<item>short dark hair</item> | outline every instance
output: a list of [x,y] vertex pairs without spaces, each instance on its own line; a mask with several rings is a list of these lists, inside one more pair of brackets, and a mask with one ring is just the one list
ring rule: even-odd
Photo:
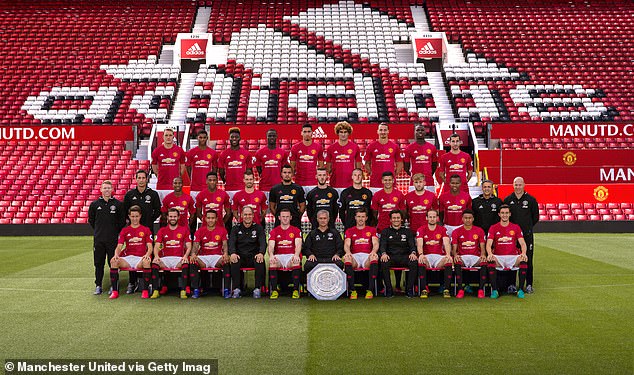
[[176,212],[180,217],[180,211],[176,208],[173,207],[169,209],[168,212],[168,213],[172,212]]
[[144,174],[147,179],[148,175],[148,172],[146,170],[140,169],[136,172],[135,176],[138,176],[140,174]]
[[203,135],[208,135],[207,131],[203,129],[201,130],[196,134],[198,135],[205,134]]
[[285,207],[283,208],[281,208],[277,213],[278,215],[284,212],[289,212],[292,216],[291,210],[289,208]]
[[360,207],[360,208],[356,210],[355,215],[359,213],[363,213],[367,215],[369,215],[368,209],[365,207]]
[[464,216],[465,214],[469,214],[473,216],[475,216],[474,213],[475,212],[471,209],[468,208],[464,210],[462,214]]
[[451,139],[452,138],[459,138],[460,140],[460,135],[456,133],[452,133],[449,138]]
[[218,176],[217,172],[211,171],[206,174],[206,178],[209,178],[207,177],[213,176],[217,178]]
[[216,210],[210,209],[211,210],[207,210],[205,213],[205,216],[210,213],[214,213],[212,214],[216,215],[217,218],[218,214]]
[[313,127],[312,126],[310,123],[304,123],[302,127],[302,129],[305,128],[310,128],[312,130]]
[[383,177],[387,177],[389,176],[393,178],[394,178],[394,173],[390,171],[386,171],[382,173],[382,179]]
[[246,169],[244,173],[244,176],[250,175],[254,175],[253,171],[250,169]]
[[509,209],[510,212],[510,206],[507,204],[502,204],[499,209],[501,211],[503,209]]
[[460,180],[462,180],[461,176],[457,174],[454,174],[450,176],[450,180],[456,178]]
[[128,210],[128,214],[132,213],[133,212],[137,212],[142,215],[142,210],[140,206],[138,205],[132,205]]
[[395,214],[399,214],[402,220],[403,218],[403,214],[401,210],[395,209],[393,210],[391,210],[389,214],[390,218]]

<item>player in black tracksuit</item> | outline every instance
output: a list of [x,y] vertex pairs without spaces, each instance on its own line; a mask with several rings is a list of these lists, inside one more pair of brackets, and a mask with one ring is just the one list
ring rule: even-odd
[[503,202],[502,200],[493,194],[493,182],[489,180],[485,180],[482,184],[483,195],[482,194],[472,200],[472,208],[474,212],[474,221],[473,225],[477,226],[483,229],[485,234],[488,233],[489,228],[494,224],[500,221],[499,213],[499,209]]
[[325,210],[329,212],[329,226],[334,228],[339,208],[339,197],[338,192],[327,184],[328,175],[325,168],[318,168],[317,173],[318,186],[307,193],[306,198],[306,210],[313,229],[317,228],[318,226],[316,214],[321,210]]
[[393,297],[393,291],[390,272],[390,267],[405,267],[409,268],[407,279],[407,297],[414,297],[414,282],[417,276],[417,251],[414,233],[409,229],[402,226],[403,220],[403,213],[397,209],[390,212],[391,226],[382,231],[380,241],[378,253],[381,263],[383,278],[385,285],[385,293],[386,297]]
[[290,210],[291,214],[291,225],[301,229],[301,218],[306,208],[305,194],[302,187],[292,181],[293,172],[291,166],[287,164],[283,166],[281,172],[282,182],[272,187],[269,194],[269,208],[272,214],[275,218],[275,222],[274,226],[279,226],[280,222],[278,213],[281,209],[286,208]]
[[[369,189],[362,186],[363,173],[361,169],[354,169],[352,175],[353,185],[343,190],[340,195],[340,204],[339,215],[341,220],[344,225],[345,230],[350,228],[356,226],[355,216],[356,212],[359,208],[364,207],[369,211],[369,218],[373,218],[371,207],[372,193]],[[371,222],[366,224],[372,226]]]

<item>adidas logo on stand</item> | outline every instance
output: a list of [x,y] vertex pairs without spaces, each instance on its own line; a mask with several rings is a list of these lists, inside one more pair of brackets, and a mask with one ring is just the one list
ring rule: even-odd
[[326,133],[320,125],[316,130],[314,130],[312,135],[313,137],[314,138],[323,139],[327,138],[327,134]]
[[200,47],[198,43],[197,42],[191,46],[186,52],[187,55],[196,55],[203,56],[205,53]]
[[419,50],[419,54],[425,55],[429,55],[436,54],[437,52],[433,47],[431,43],[432,42],[428,42]]

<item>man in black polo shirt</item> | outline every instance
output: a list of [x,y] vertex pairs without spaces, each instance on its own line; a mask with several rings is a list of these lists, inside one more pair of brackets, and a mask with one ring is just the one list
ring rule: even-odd
[[527,249],[528,265],[526,281],[526,293],[531,294],[534,290],[532,286],[533,282],[533,265],[534,243],[533,227],[539,220],[539,209],[537,200],[529,194],[525,192],[525,183],[523,177],[516,177],[513,182],[514,192],[505,198],[504,203],[510,205],[511,216],[510,221],[520,226],[522,230]]
[[95,270],[95,295],[99,295],[103,293],[102,285],[104,273],[104,268],[106,257],[109,265],[117,246],[119,232],[125,225],[125,211],[121,202],[112,196],[113,187],[111,182],[107,180],[102,182],[101,189],[102,196],[90,204],[88,212],[88,222],[94,230],[94,239],[93,254]]
[[277,214],[281,209],[286,208],[290,210],[291,214],[291,225],[301,229],[301,218],[306,208],[306,203],[304,189],[299,185],[292,181],[293,173],[291,166],[287,164],[282,167],[281,177],[283,182],[272,187],[269,195],[269,208],[271,213],[275,218],[275,226],[279,226],[280,222]]
[[[264,256],[267,244],[264,228],[259,224],[254,222],[254,210],[249,206],[245,206],[242,210],[242,222],[232,228],[228,242],[228,249],[230,256],[233,291],[234,295],[240,295],[240,268],[246,267],[255,268],[255,288],[253,291],[253,298],[261,298],[261,290],[264,285],[266,268],[265,267]],[[225,298],[229,298],[229,290],[225,289],[224,294]]]
[[328,210],[319,210],[316,215],[318,226],[309,233],[304,242],[302,251],[307,259],[304,265],[304,270],[307,275],[318,263],[333,263],[344,270],[344,265],[341,257],[344,255],[343,240],[340,233],[333,227],[329,226],[330,216]]
[[339,196],[337,191],[327,184],[328,174],[325,168],[318,168],[316,176],[318,184],[319,185],[307,193],[306,198],[307,214],[313,229],[317,228],[318,224],[316,215],[318,211],[325,210],[329,212],[329,226],[334,228],[335,224],[335,220],[338,214],[339,207],[338,202]]
[[414,282],[417,276],[417,254],[415,236],[411,230],[402,226],[403,222],[403,213],[399,210],[391,210],[390,217],[391,226],[383,230],[381,234],[378,254],[380,258],[383,277],[385,285],[385,294],[388,298],[393,296],[393,290],[390,272],[390,267],[405,267],[409,268],[407,279],[407,297],[414,297]]
[[345,230],[350,228],[356,226],[355,214],[358,209],[364,206],[369,213],[369,217],[373,217],[371,209],[372,193],[368,188],[363,187],[362,183],[363,177],[363,171],[358,168],[353,170],[352,175],[353,185],[343,190],[340,196],[340,204],[339,215],[341,220],[344,225]]
[[488,233],[489,228],[494,224],[500,221],[500,218],[498,212],[500,207],[503,203],[502,200],[493,194],[493,182],[489,180],[484,180],[481,185],[483,193],[477,197],[472,202],[472,209],[474,212],[474,220],[473,225],[482,228],[485,234]]

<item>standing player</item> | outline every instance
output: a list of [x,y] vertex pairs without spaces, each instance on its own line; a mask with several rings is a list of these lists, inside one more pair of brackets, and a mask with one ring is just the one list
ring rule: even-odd
[[270,189],[275,185],[281,182],[281,172],[282,166],[288,163],[288,151],[277,146],[278,137],[276,129],[269,129],[266,134],[267,140],[267,145],[258,150],[255,155],[255,165],[260,176],[259,189],[268,197]]
[[[519,288],[517,292],[518,298],[524,298],[524,282],[525,284],[528,265],[527,248],[521,229],[517,224],[510,222],[511,213],[509,205],[501,205],[499,213],[501,219],[500,222],[490,227],[487,239],[486,246],[489,274],[489,278],[492,288],[491,298],[498,298],[499,294],[497,288],[497,270],[520,270],[519,275]],[[520,248],[516,248],[519,242]]]
[[381,123],[378,127],[378,140],[371,142],[366,149],[366,156],[365,165],[366,171],[370,176],[370,189],[374,194],[383,187],[382,182],[383,174],[390,171],[393,176],[399,175],[403,168],[403,162],[401,157],[399,148],[395,142],[388,140],[389,132],[388,123]]
[[304,188],[304,195],[314,188],[317,184],[315,173],[317,168],[323,167],[324,159],[322,146],[318,143],[312,141],[312,127],[309,123],[302,126],[302,141],[297,143],[292,146],[289,158],[290,164],[295,175],[295,182]]
[[196,216],[202,220],[204,217],[204,213],[210,210],[216,211],[222,218],[224,224],[227,229],[230,230],[232,225],[232,217],[230,199],[226,192],[217,188],[218,178],[216,172],[208,172],[206,180],[207,184],[207,188],[198,194],[196,198]]
[[173,179],[173,191],[164,197],[161,210],[165,223],[167,218],[167,213],[169,209],[174,208],[178,209],[180,214],[178,225],[187,227],[189,228],[192,221],[195,220],[195,214],[196,210],[194,201],[190,195],[185,193],[182,191],[183,181],[179,176]]
[[420,290],[420,298],[427,298],[429,292],[427,286],[427,268],[444,268],[444,283],[443,298],[451,298],[449,288],[452,281],[452,261],[450,241],[445,228],[438,223],[439,216],[437,210],[429,210],[427,214],[427,224],[418,229],[417,235],[418,270]]
[[439,201],[440,219],[447,231],[447,235],[451,236],[453,230],[462,224],[462,215],[463,211],[472,207],[472,202],[469,194],[460,190],[461,182],[461,178],[457,174],[450,177],[450,191],[441,194],[438,200]]
[[285,208],[290,210],[291,214],[291,225],[301,229],[301,218],[306,208],[306,204],[304,190],[301,186],[292,182],[293,171],[290,165],[283,165],[281,174],[282,183],[276,185],[271,189],[269,197],[269,209],[275,218],[275,226],[281,225],[278,216],[279,212]]
[[350,292],[350,299],[357,299],[357,293],[355,286],[354,270],[361,268],[369,269],[368,289],[366,290],[365,299],[372,299],[377,287],[378,265],[378,256],[379,242],[375,227],[366,226],[368,215],[367,211],[363,206],[356,211],[355,216],[356,226],[347,229],[345,233],[344,246],[345,253],[344,258],[345,271],[348,279],[348,289]]
[[189,266],[191,286],[193,290],[192,298],[199,298],[200,294],[200,281],[199,268],[221,268],[224,277],[225,285],[223,292],[227,296],[230,280],[230,268],[228,248],[228,235],[226,229],[221,225],[217,225],[218,214],[215,210],[210,210],[205,213],[205,225],[195,232],[192,252],[189,261],[191,266]]
[[229,138],[230,148],[225,149],[220,155],[218,161],[218,167],[220,176],[225,184],[225,190],[231,199],[238,190],[243,189],[243,178],[245,170],[252,170],[253,161],[249,151],[244,148],[240,147],[240,129],[236,127],[229,128]]
[[474,221],[474,214],[472,210],[466,209],[462,215],[463,225],[454,230],[451,239],[452,249],[452,253],[454,257],[454,265],[456,276],[456,280],[458,291],[456,297],[463,298],[465,292],[463,287],[462,268],[466,268],[479,267],[479,283],[478,298],[484,298],[484,289],[487,273],[485,243],[485,232],[480,228],[473,225]]
[[415,142],[406,147],[404,154],[404,168],[411,176],[409,191],[415,190],[413,176],[419,173],[423,174],[428,185],[425,188],[435,194],[435,189],[433,177],[438,166],[437,150],[435,146],[425,140],[425,127],[421,124],[416,124],[414,133],[415,137]]
[[468,183],[473,174],[472,160],[469,154],[460,150],[462,142],[459,135],[454,133],[450,137],[450,151],[442,155],[439,159],[439,165],[440,171],[439,175],[440,179],[439,183],[444,183],[443,192],[449,191],[448,181],[447,178],[456,174],[460,176],[462,183],[461,190],[468,193],[469,192]]
[[154,150],[151,155],[152,163],[152,171],[157,176],[158,180],[156,188],[161,200],[169,193],[172,186],[173,179],[177,177],[181,177],[186,170],[186,154],[184,150],[174,142],[174,130],[170,128],[163,129],[163,143]]
[[[242,211],[242,219],[240,223],[232,228],[229,238],[228,247],[231,265],[231,273],[233,289],[233,295],[241,296],[240,286],[241,272],[241,268],[246,267],[253,267],[255,270],[255,288],[253,291],[253,298],[260,298],[262,289],[264,285],[266,272],[264,255],[266,251],[266,236],[264,228],[259,224],[254,222],[254,216],[253,209],[249,206],[245,206]],[[228,298],[229,294],[227,290],[224,298]]]
[[420,173],[416,173],[412,177],[414,185],[414,190],[409,192],[405,197],[405,205],[409,222],[409,228],[415,231],[422,226],[427,223],[426,219],[428,210],[433,209],[438,210],[438,201],[435,195],[430,191],[425,189],[425,184],[426,178],[424,174]]
[[339,196],[337,190],[329,186],[327,180],[328,174],[325,168],[318,168],[316,176],[318,185],[306,195],[306,200],[307,214],[313,229],[318,227],[316,213],[322,210],[325,210],[329,212],[329,224],[333,229],[335,225],[335,220],[338,214],[339,207],[338,202]]
[[362,161],[359,148],[355,142],[349,141],[349,137],[352,133],[353,128],[347,121],[337,122],[335,128],[335,132],[339,137],[338,141],[330,145],[326,151],[326,169],[330,176],[330,185],[337,190],[339,194],[353,183],[351,176],[354,168],[362,168]]
[[537,200],[532,196],[525,192],[525,183],[523,177],[516,177],[513,182],[514,192],[504,199],[504,203],[510,206],[511,214],[511,221],[519,225],[522,230],[527,249],[528,265],[526,280],[526,292],[530,294],[534,292],[533,286],[533,271],[534,241],[533,228],[539,220],[539,210]]
[[93,257],[95,269],[95,295],[99,295],[103,293],[102,286],[106,256],[110,266],[111,260],[115,253],[119,233],[125,224],[125,216],[122,203],[112,196],[113,187],[111,181],[105,179],[101,186],[101,197],[90,204],[88,212],[88,222],[94,230],[93,245]]
[[186,161],[187,170],[191,180],[191,196],[194,200],[198,193],[206,188],[206,177],[208,172],[216,171],[217,167],[218,156],[216,151],[207,145],[208,139],[208,134],[206,130],[200,130],[197,134],[198,146],[191,149],[187,152],[187,163]]
[[181,273],[179,279],[180,297],[186,300],[187,296],[186,288],[189,276],[189,258],[192,243],[190,239],[189,228],[178,225],[179,217],[179,211],[173,208],[168,211],[167,221],[168,225],[160,229],[157,234],[154,249],[154,258],[152,266],[152,273],[153,293],[151,298],[158,298],[160,294],[167,294],[167,286],[164,285],[159,293],[158,286],[160,269],[181,269]]
[[383,230],[381,234],[379,250],[378,255],[382,263],[383,280],[385,284],[385,294],[388,298],[393,296],[393,290],[390,272],[390,268],[395,267],[405,267],[409,268],[406,291],[408,297],[414,297],[414,284],[416,277],[418,258],[417,254],[416,241],[413,232],[409,229],[402,226],[403,222],[403,213],[399,210],[391,210],[390,217],[391,226]]
[[405,210],[405,197],[400,191],[394,188],[394,175],[390,171],[383,172],[383,178],[382,176],[383,189],[376,192],[372,198],[371,208],[372,208],[377,223],[377,233],[381,233],[385,229],[390,226],[390,212],[395,209],[400,210]]
[[[371,191],[362,185],[363,175],[362,169],[357,168],[352,171],[352,185],[341,192],[340,199],[340,205],[339,216],[346,230],[356,225],[355,215],[357,210],[363,206],[369,214],[371,211],[371,204],[373,195]],[[374,217],[370,213],[369,217]]]
[[255,178],[253,173],[250,169],[244,172],[244,179],[243,179],[245,188],[239,191],[234,195],[231,207],[232,208],[233,216],[240,221],[242,209],[247,206],[251,207],[254,211],[255,216],[254,220],[258,223],[262,223],[267,209],[268,207],[266,195],[262,191],[255,189]]
[[301,268],[302,235],[299,228],[291,225],[291,214],[290,210],[286,208],[282,208],[278,213],[278,217],[280,221],[280,225],[271,230],[268,242],[269,264],[269,285],[271,292],[270,299],[277,299],[279,295],[277,289],[278,271],[291,271],[294,285],[292,297],[294,299],[300,298],[299,289],[300,284]]
[[142,209],[138,206],[133,206],[128,211],[128,216],[130,220],[130,225],[124,228],[119,234],[118,243],[115,253],[110,262],[110,277],[113,290],[110,299],[116,299],[119,295],[119,268],[126,268],[143,269],[144,283],[142,294],[143,299],[149,298],[149,287],[151,272],[152,239],[150,229],[140,224]]
[[488,233],[488,229],[495,223],[499,222],[499,218],[498,211],[503,203],[502,200],[493,194],[493,182],[489,180],[484,180],[481,185],[483,193],[474,199],[473,198],[472,206],[474,213],[474,225],[475,225],[483,229],[485,233]]

